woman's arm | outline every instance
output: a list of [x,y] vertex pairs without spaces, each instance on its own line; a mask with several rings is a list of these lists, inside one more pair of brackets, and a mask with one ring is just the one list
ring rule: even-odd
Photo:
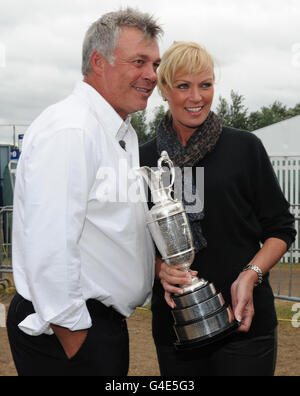
[[[231,290],[232,302],[234,314],[237,320],[241,322],[241,325],[238,331],[245,332],[249,331],[254,314],[253,297],[253,290],[258,278],[258,274],[253,270],[250,269],[244,272],[241,272],[236,280],[232,285]],[[268,238],[265,242],[260,251],[254,257],[249,264],[257,266],[261,270],[263,275],[270,271],[273,266],[280,260],[287,250],[287,243],[277,238]]]

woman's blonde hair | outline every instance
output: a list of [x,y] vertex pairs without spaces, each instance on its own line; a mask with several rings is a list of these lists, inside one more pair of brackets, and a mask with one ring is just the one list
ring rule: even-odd
[[164,93],[166,86],[173,87],[173,82],[176,74],[179,72],[183,74],[197,74],[206,71],[211,68],[214,69],[214,61],[211,55],[207,51],[207,50],[196,43],[192,42],[174,42],[172,46],[164,53],[158,72],[158,89],[161,95],[164,97]]

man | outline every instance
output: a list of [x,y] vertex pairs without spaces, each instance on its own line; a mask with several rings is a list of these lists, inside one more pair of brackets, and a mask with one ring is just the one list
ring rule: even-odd
[[128,336],[125,318],[131,315],[136,307],[149,302],[154,274],[154,256],[152,242],[145,224],[145,203],[125,201],[109,202],[106,192],[119,186],[113,186],[114,179],[104,178],[101,170],[108,167],[118,179],[120,175],[120,160],[129,170],[139,165],[137,136],[130,124],[128,114],[144,109],[157,81],[156,70],[160,61],[157,40],[162,31],[151,16],[129,9],[106,14],[91,26],[84,40],[82,69],[84,81],[78,83],[73,93],[65,100],[48,108],[31,126],[26,133],[18,168],[15,190],[13,236],[13,265],[17,294],[10,307],[7,323],[8,333],[13,356],[19,375],[127,375],[129,359]]

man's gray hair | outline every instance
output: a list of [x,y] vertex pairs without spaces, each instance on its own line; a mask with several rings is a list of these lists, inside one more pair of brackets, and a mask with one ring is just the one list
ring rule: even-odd
[[109,63],[113,64],[114,60],[113,53],[118,43],[118,40],[122,27],[133,27],[138,29],[144,33],[145,38],[156,39],[164,32],[161,28],[150,14],[140,12],[131,8],[127,8],[127,9],[111,12],[104,15],[90,26],[86,34],[83,45],[82,62],[82,72],[83,76],[88,75],[91,70],[90,63],[91,56],[94,50],[97,50],[99,54],[103,54]]

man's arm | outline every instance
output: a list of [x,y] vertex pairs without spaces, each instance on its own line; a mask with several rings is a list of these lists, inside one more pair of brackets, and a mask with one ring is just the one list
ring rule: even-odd
[[35,321],[42,324],[36,334],[31,329],[32,318],[28,317],[18,326],[25,331],[29,328],[32,335],[39,335],[39,331],[48,332],[51,324],[67,328],[74,332],[89,328],[91,324],[91,320],[80,285],[81,260],[78,242],[84,225],[90,183],[87,163],[92,154],[92,143],[86,137],[83,131],[75,129],[60,130],[55,134],[47,136],[41,143],[38,141],[26,159],[24,175],[25,191],[24,203],[25,244],[24,265],[27,280],[36,314]]

